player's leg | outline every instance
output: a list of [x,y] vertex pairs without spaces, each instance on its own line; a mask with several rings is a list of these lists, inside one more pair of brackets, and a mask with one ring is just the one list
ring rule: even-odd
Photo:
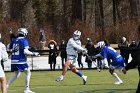
[[2,93],[6,93],[6,77],[0,77],[1,87]]
[[57,81],[62,81],[64,77],[65,73],[66,75],[67,70],[71,63],[71,60],[67,60],[64,65],[63,70],[61,76],[57,77],[56,80]]
[[10,79],[7,84],[7,90],[9,87],[15,79],[17,79],[20,75],[20,71],[15,71],[14,74]]
[[1,87],[2,93],[6,93],[6,79],[5,74],[1,66],[0,67],[0,77]]
[[119,77],[114,71],[115,71],[115,68],[112,66],[110,66],[109,71],[110,72],[112,76],[113,76],[118,80],[113,84],[122,84],[123,83],[121,79]]
[[28,69],[24,71],[26,75],[25,82],[25,89],[29,89],[29,86],[31,74],[29,67]]
[[78,69],[74,66],[72,65],[70,66],[72,71],[73,72],[79,76],[83,79],[83,84],[85,85],[87,81],[87,76],[83,75],[81,71],[77,70]]
[[99,59],[97,59],[97,71],[99,71],[100,73],[101,69],[103,69],[102,66],[102,61]]
[[26,75],[25,82],[25,88],[24,93],[34,93],[36,92],[32,92],[29,87],[30,82],[31,72],[29,68],[28,68],[24,71]]
[[64,68],[62,73],[63,77],[66,73],[68,68],[71,64],[71,61],[73,60],[67,60],[64,65]]

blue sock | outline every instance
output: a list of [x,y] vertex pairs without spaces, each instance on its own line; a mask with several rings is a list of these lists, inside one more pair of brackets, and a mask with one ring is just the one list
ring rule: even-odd
[[75,73],[77,74],[77,75],[81,77],[84,75],[79,71]]

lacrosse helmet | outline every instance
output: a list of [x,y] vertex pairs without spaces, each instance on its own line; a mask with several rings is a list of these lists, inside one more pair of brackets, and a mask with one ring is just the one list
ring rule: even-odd
[[96,47],[99,48],[103,48],[105,46],[105,42],[103,41],[101,41],[97,43]]
[[25,38],[27,36],[28,32],[26,28],[19,28],[18,30],[18,34],[22,34]]
[[80,38],[81,34],[82,33],[78,30],[76,30],[75,32],[74,30],[73,37],[76,41],[77,40]]

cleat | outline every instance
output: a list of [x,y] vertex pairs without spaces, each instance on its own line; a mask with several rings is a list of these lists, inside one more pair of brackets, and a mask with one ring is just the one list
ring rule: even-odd
[[98,68],[97,71],[101,72],[101,69]]
[[87,76],[83,76],[83,85],[85,85],[87,81]]
[[118,85],[124,83],[121,81],[116,81],[114,84]]
[[30,90],[31,89],[26,89],[25,91],[24,89],[24,93],[36,93]]
[[62,81],[63,80],[63,76],[60,76],[56,78],[56,81]]

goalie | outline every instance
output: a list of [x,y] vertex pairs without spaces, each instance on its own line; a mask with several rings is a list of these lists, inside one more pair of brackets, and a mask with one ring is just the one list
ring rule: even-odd
[[65,62],[63,70],[61,76],[57,77],[56,80],[57,81],[62,81],[63,80],[68,68],[70,67],[72,71],[73,72],[79,76],[83,79],[83,85],[85,85],[87,81],[87,76],[83,75],[78,69],[77,71],[76,65],[76,61],[78,53],[78,52],[82,52],[83,55],[86,55],[87,54],[87,50],[83,48],[82,48],[80,39],[81,33],[80,31],[76,30],[73,34],[73,38],[70,38],[67,44],[67,49],[66,47],[67,55],[67,61]]
[[124,61],[121,55],[113,48],[109,46],[106,46],[104,41],[99,41],[101,42],[98,42],[96,47],[100,48],[101,50],[102,51],[98,54],[92,57],[92,59],[95,59],[99,57],[103,59],[104,63],[107,63],[107,59],[108,59],[112,60],[110,64],[109,71],[110,72],[112,76],[113,76],[118,80],[113,84],[122,84],[123,82],[114,71],[115,71],[115,69],[119,68],[123,68],[124,66]]

